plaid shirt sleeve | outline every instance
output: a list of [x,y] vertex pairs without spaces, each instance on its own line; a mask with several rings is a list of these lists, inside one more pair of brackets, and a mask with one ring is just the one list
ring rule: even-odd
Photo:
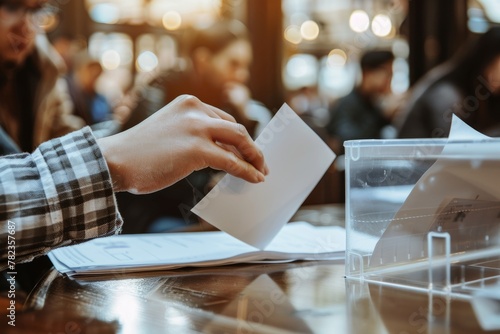
[[122,220],[118,212],[108,168],[91,130],[87,127],[83,129],[44,143],[33,154],[21,154],[6,156],[0,159],[0,242],[1,256],[0,269],[5,269],[10,255],[14,255],[10,250],[15,251],[15,263],[30,261],[35,257],[46,253],[54,248],[80,242],[88,239],[115,234],[121,232]]

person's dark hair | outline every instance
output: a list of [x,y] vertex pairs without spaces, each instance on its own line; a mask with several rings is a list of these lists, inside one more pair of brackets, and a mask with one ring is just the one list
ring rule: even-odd
[[363,72],[368,70],[372,70],[376,69],[385,64],[394,60],[394,55],[391,51],[385,50],[372,50],[365,52],[362,56],[360,60],[360,65]]
[[26,4],[26,0],[0,0],[0,6],[8,5],[21,6]]
[[465,83],[476,79],[482,74],[485,69],[496,57],[500,56],[500,27],[493,27],[483,34],[466,44],[457,54],[452,61],[454,65],[453,64],[452,76]]
[[221,20],[223,21],[218,21],[208,27],[202,29],[198,29],[194,31],[187,50],[190,56],[197,48],[202,47],[209,49],[212,53],[216,53],[222,50],[231,43],[236,40],[243,39],[248,39],[248,31],[244,24],[236,20]]

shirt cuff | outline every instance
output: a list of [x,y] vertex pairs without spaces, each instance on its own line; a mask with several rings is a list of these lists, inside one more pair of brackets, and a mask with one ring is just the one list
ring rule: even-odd
[[76,243],[93,238],[115,234],[120,232],[123,224],[121,217],[118,212],[110,174],[105,160],[93,134],[88,126],[80,130],[42,144],[33,154],[33,158],[38,168],[47,200],[52,221],[53,235],[57,236],[49,247],[54,247]]

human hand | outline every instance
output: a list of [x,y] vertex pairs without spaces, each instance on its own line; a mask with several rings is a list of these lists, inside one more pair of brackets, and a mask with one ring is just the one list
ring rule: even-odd
[[139,124],[128,130],[109,137],[98,139],[98,143],[109,167],[115,191],[127,191],[138,194],[151,193],[167,187],[195,171],[208,167],[224,171],[253,183],[262,182],[268,171],[262,152],[258,149],[246,130],[241,124],[236,123],[233,117],[218,109],[204,103],[192,96],[183,95],[179,97]]

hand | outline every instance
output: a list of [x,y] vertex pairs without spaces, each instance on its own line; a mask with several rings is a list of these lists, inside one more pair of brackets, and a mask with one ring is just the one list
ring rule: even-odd
[[253,183],[262,182],[268,171],[262,152],[258,149],[246,130],[241,124],[236,123],[233,117],[214,107],[203,103],[193,96],[180,96],[144,121],[131,129],[109,137],[98,139],[98,143],[109,167],[115,191],[127,191],[139,194],[154,192],[171,185],[194,171],[209,167],[224,171]]

